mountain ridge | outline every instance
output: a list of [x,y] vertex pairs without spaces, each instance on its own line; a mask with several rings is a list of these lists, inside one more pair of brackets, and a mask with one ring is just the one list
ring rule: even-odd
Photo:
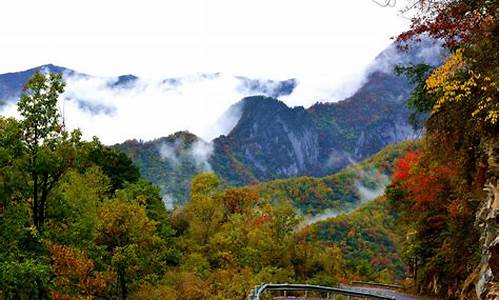
[[[356,161],[360,161],[372,155],[387,145],[417,138],[420,132],[412,128],[408,121],[409,112],[405,102],[413,88],[406,78],[393,75],[391,66],[397,63],[416,63],[430,52],[425,47],[435,48],[433,44],[427,45],[423,48],[401,53],[392,45],[377,56],[361,86],[353,95],[337,102],[316,103],[307,108],[300,106],[290,107],[277,98],[290,94],[298,83],[295,79],[267,82],[240,77],[241,87],[259,94],[263,92],[275,96],[263,95],[245,97],[230,108],[236,124],[229,132],[208,142],[190,133],[183,131],[147,142],[124,142],[113,146],[128,154],[140,168],[142,175],[160,187],[164,196],[180,203],[189,198],[189,181],[197,172],[212,171],[218,174],[227,185],[237,186],[275,179],[299,176],[313,176],[320,177],[334,173]],[[107,84],[116,87],[126,87],[134,84],[139,78],[130,74],[111,78]],[[83,99],[80,105],[91,112],[113,113],[112,108],[88,106]],[[52,65],[45,65],[49,70],[70,73],[75,71]],[[35,68],[21,72],[16,78],[27,77]],[[5,93],[5,87],[0,74],[0,99]],[[220,73],[204,74],[207,78],[218,77]],[[173,84],[180,84],[177,78],[170,78]],[[436,55],[430,55],[429,61],[437,60]],[[11,85],[18,84],[15,80]]]

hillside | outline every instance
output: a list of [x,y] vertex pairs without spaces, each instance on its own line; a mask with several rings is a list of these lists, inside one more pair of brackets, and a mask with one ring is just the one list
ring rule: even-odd
[[326,213],[327,216],[337,214],[343,211],[350,211],[367,201],[371,200],[383,194],[385,187],[390,181],[395,160],[405,153],[418,147],[418,142],[409,141],[398,144],[389,145],[370,158],[331,175],[319,178],[313,177],[299,177],[274,180],[249,186],[250,189],[269,201],[275,201],[279,199],[287,199],[304,214],[310,216]]
[[401,233],[396,224],[396,219],[384,197],[380,197],[375,200],[365,204],[354,211],[314,223],[304,228],[298,235],[304,241],[324,244],[325,246],[334,245],[341,249],[346,273],[349,280],[357,280],[392,283],[397,282],[405,278],[406,267],[402,260],[402,256],[400,247]]
[[174,198],[183,203],[189,198],[191,181],[193,175],[204,171],[212,170],[206,161],[211,151],[211,145],[203,141],[194,135],[188,132],[179,132],[169,136],[148,142],[140,142],[136,140],[131,140],[115,146],[115,147],[128,155],[134,162],[139,169],[144,178],[154,183],[161,189],[165,203],[170,207],[174,204]]

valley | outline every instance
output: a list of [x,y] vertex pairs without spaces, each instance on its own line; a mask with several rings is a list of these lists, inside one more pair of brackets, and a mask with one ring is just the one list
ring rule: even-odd
[[[358,57],[366,65],[361,73],[343,79],[332,75],[349,73],[338,59],[338,69],[280,73],[265,66],[269,78],[256,71],[245,75],[222,72],[187,73],[183,47],[156,48],[148,44],[148,52],[170,50],[150,67],[171,59],[172,50],[183,52],[175,68],[154,78],[129,74],[100,76],[52,64],[32,65],[29,69],[0,74],[0,299],[78,300],[109,299],[134,300],[150,299],[191,300],[338,299],[498,299],[498,176],[498,1],[418,1],[405,9],[419,11],[408,21],[409,27],[368,63],[366,57]],[[285,51],[245,43],[245,47],[262,51],[256,63],[271,56],[276,60],[300,47],[294,44]],[[264,23],[271,27],[277,24],[260,21],[261,16],[277,7],[265,7],[249,25],[252,30]],[[284,30],[276,30],[271,42],[278,42]],[[394,4],[371,1],[384,9]],[[356,66],[354,59],[345,57],[345,62]],[[257,37],[269,35],[267,26]],[[374,47],[365,35],[364,46]],[[197,21],[214,22],[201,16]],[[352,53],[362,49],[349,46]],[[290,7],[280,6],[280,14]]]

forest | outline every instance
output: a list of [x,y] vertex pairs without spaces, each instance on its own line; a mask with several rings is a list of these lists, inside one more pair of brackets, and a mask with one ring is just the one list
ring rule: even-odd
[[[356,232],[337,229],[333,239],[323,228],[296,230],[304,219],[287,197],[262,198],[253,188],[224,188],[219,178],[212,173],[201,173],[192,179],[192,197],[184,207],[168,211],[161,199],[159,189],[140,177],[137,169],[125,154],[101,144],[97,138],[92,141],[82,141],[79,130],[67,132],[60,120],[55,103],[64,86],[59,74],[44,75],[37,71],[27,84],[19,103],[20,121],[10,118],[0,118],[1,179],[0,236],[2,247],[0,251],[0,298],[12,299],[245,299],[249,291],[259,282],[306,282],[333,286],[338,283],[356,279],[392,281],[401,278],[403,270],[391,235],[393,224],[392,219],[379,224],[385,215],[378,204],[356,214],[339,218],[339,227],[357,227]],[[383,259],[372,267],[373,262],[382,259],[370,256],[378,249],[390,254],[391,260]],[[376,226],[366,223],[368,217]]]
[[[167,210],[158,187],[141,177],[138,168],[125,153],[101,143],[97,137],[90,141],[84,140],[80,130],[68,130],[57,106],[65,85],[61,74],[36,72],[25,85],[18,103],[19,119],[0,117],[0,299],[246,299],[251,289],[261,282],[297,282],[332,286],[357,280],[404,284],[408,291],[448,299],[498,299],[498,1],[482,0],[477,1],[455,0],[428,3],[412,21],[411,29],[396,37],[402,50],[423,36],[441,40],[449,55],[440,66],[414,65],[397,66],[395,72],[410,79],[415,88],[408,101],[414,125],[424,127],[422,139],[387,147],[368,160],[323,178],[305,177],[282,179],[231,188],[214,173],[202,172],[191,179],[190,199],[182,206]],[[365,202],[359,187],[376,190],[388,184],[385,194]],[[335,210],[335,217],[310,224],[308,218],[329,209]],[[415,261],[416,277],[408,281],[408,264]]]
[[400,68],[399,72],[410,76],[416,87],[407,104],[414,110],[414,120],[418,120],[422,114],[428,116],[424,123],[426,133],[418,150],[409,152],[397,161],[391,183],[386,192],[393,211],[399,215],[398,223],[406,228],[407,241],[402,249],[407,256],[417,259],[418,272],[415,287],[419,292],[438,295],[443,298],[498,299],[498,37],[498,1],[450,1],[432,6],[413,21],[411,29],[399,35],[398,40],[404,43],[424,34],[442,40],[450,55],[442,64],[434,69],[420,65]]

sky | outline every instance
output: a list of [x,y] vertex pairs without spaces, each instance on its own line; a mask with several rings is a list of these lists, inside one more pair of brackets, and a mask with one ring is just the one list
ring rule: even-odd
[[[198,91],[188,91],[186,84],[181,92],[168,96],[173,100],[164,107],[159,105],[166,96],[150,89],[148,97],[156,97],[148,108],[139,108],[137,102],[144,101],[144,95],[135,90],[133,96],[102,91],[102,82],[84,83],[85,87],[96,91],[84,91],[100,101],[118,105],[114,114],[97,119],[92,116],[73,115],[75,126],[86,128],[109,143],[132,137],[150,139],[176,130],[189,129],[209,140],[218,134],[204,135],[205,129],[244,94],[235,91],[234,75],[279,80],[298,78],[299,84],[294,93],[283,100],[290,106],[299,105],[308,106],[318,100],[337,101],[353,92],[362,79],[363,72],[379,52],[391,44],[390,38],[405,30],[410,22],[398,14],[398,7],[381,7],[371,0],[254,0],[250,1],[230,0],[176,0],[160,1],[92,0],[78,1],[56,0],[17,0],[0,2],[0,73],[24,70],[35,66],[51,63],[104,78],[125,74],[137,75],[151,86],[153,82],[172,77],[192,78],[193,74],[222,72],[224,81],[189,86]],[[143,130],[128,128],[127,119],[135,112],[140,113],[147,124]],[[123,128],[119,134],[111,130],[116,119]],[[136,110],[122,109],[117,103],[125,103]],[[200,110],[191,119],[186,116],[190,110]],[[127,102],[110,98],[127,97]],[[81,84],[72,90],[84,89]],[[76,109],[75,114],[83,114]]]

